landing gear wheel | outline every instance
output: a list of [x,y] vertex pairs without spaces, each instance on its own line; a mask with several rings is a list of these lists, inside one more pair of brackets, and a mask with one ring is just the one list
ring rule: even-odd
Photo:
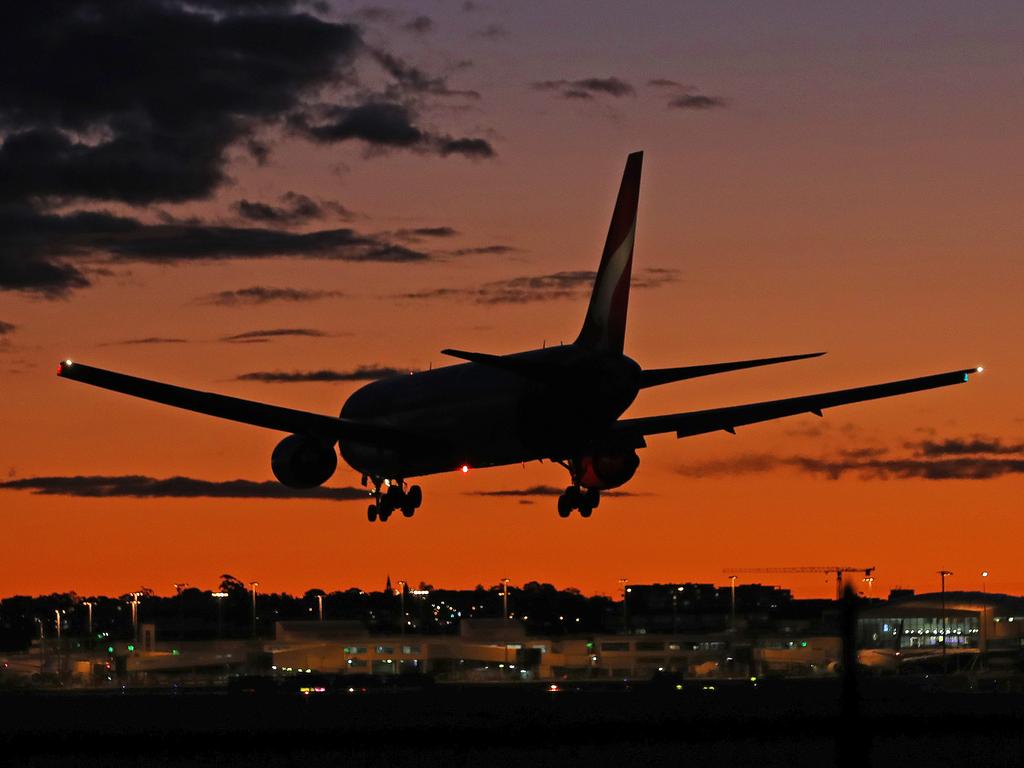
[[402,515],[406,518],[410,518],[414,516],[415,512],[415,508],[411,506],[406,505],[401,507]]
[[564,519],[569,517],[573,508],[572,502],[567,494],[563,494],[558,497],[557,508],[559,516]]
[[393,511],[385,505],[383,503],[378,513],[379,520],[382,522],[386,522],[390,517]]
[[587,518],[591,517],[594,508],[590,506],[586,503],[582,503],[579,507],[579,511],[582,518]]
[[592,509],[596,509],[600,503],[600,490],[593,488],[586,490],[583,494],[583,503]]
[[407,493],[408,502],[412,509],[418,509],[422,504],[422,498],[423,500],[422,489],[417,485],[412,485]]
[[368,506],[367,515],[368,521],[372,523],[376,521],[378,516],[378,510],[376,504],[371,504]]

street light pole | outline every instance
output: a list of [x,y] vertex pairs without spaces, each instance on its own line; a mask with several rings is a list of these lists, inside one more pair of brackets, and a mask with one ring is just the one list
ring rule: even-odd
[[981,572],[982,582],[982,592],[987,594],[986,584],[986,580],[989,574],[987,570]]
[[83,604],[87,609],[87,633],[91,641],[92,638],[93,628],[93,607],[94,603],[90,601],[84,601]]
[[736,631],[736,584],[737,576],[732,574],[729,578],[731,582],[731,630],[734,635]]
[[189,585],[186,583],[174,583],[174,587],[176,591],[177,599],[179,610],[179,639],[184,639],[184,607],[182,594],[184,587]]
[[623,577],[618,580],[619,583],[622,590],[623,608],[624,634],[629,634],[628,607],[627,595],[629,591],[627,587],[628,579]]
[[405,635],[405,625],[406,621],[405,616],[405,594],[407,582],[399,579],[398,584],[400,592],[400,605],[401,621],[400,634]]
[[322,622],[323,620],[323,594],[317,594],[318,608],[318,620]]
[[251,609],[252,617],[252,638],[256,637],[257,622],[256,603],[257,589],[260,584],[256,581],[251,581],[250,583],[252,598],[251,597],[252,603]]
[[503,592],[503,620],[508,620],[509,615],[508,610],[508,584],[510,580],[509,578],[502,578]]
[[942,649],[943,671],[946,672],[946,652],[947,630],[946,600],[945,597],[945,580],[947,575],[953,575],[953,572],[948,570],[940,570],[939,573],[941,581],[941,597],[943,632],[942,639]]
[[134,592],[129,594],[132,598],[130,603],[131,607],[131,618],[132,622],[133,638],[135,642],[138,642],[138,616],[139,596],[143,593],[139,592]]
[[219,591],[211,593],[213,598],[215,598],[217,606],[218,622],[218,639],[223,639],[223,600],[228,597],[228,593],[223,591]]

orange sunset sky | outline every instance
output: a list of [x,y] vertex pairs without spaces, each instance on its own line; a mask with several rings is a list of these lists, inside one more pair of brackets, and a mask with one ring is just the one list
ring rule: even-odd
[[[453,588],[537,580],[613,595],[618,580],[727,582],[723,568],[844,564],[877,567],[874,595],[898,586],[937,590],[940,567],[954,571],[946,587],[989,590],[1024,593],[1024,404],[1021,400],[1024,204],[1024,10],[1018,2],[788,3],[479,3],[267,5],[275,33],[251,45],[251,55],[311,60],[280,80],[247,67],[204,87],[223,64],[199,49],[249,45],[225,28],[254,23],[206,3],[165,9],[166,20],[99,13],[112,38],[139,41],[112,67],[91,66],[106,53],[78,43],[85,21],[54,22],[56,51],[29,47],[40,21],[29,12],[6,31],[26,40],[28,65],[0,70],[0,594],[123,593],[144,586],[167,595],[179,581],[209,589],[227,572],[269,591],[383,587],[385,576]],[[776,398],[985,365],[967,384],[705,436],[651,438],[626,496],[605,498],[590,520],[558,518],[553,495],[483,493],[566,485],[565,471],[547,462],[423,478],[424,506],[413,519],[368,524],[363,500],[79,497],[70,480],[81,475],[271,481],[270,455],[281,434],[167,408],[56,378],[56,362],[64,357],[149,378],[330,414],[364,381],[269,382],[238,379],[246,373],[335,371],[340,379],[364,366],[409,370],[449,364],[444,347],[506,353],[574,339],[585,310],[589,284],[549,276],[596,269],[625,154],[645,150],[626,352],[644,366],[658,367],[820,351],[824,358],[668,385],[642,392],[626,415],[650,415]],[[246,238],[342,230],[407,250],[313,249],[308,243],[255,253]],[[809,597],[833,594],[827,576],[751,576]],[[158,156],[154,172],[131,151],[113,173],[102,164],[137,138]],[[402,126],[353,123],[366,105],[391,105]],[[102,232],[83,212],[131,223],[130,234]],[[328,486],[357,487],[360,477],[343,464]],[[33,154],[25,139],[45,136],[62,149]],[[196,139],[181,153],[165,150],[177,130]],[[252,302],[265,289],[290,289],[292,298]],[[66,61],[72,89],[43,61]],[[226,337],[276,329],[246,344]]]

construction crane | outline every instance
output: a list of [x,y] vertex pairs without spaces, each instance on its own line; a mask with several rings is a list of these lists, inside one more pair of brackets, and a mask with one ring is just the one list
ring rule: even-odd
[[722,570],[726,574],[755,573],[816,573],[835,574],[836,592],[836,600],[841,599],[843,587],[843,573],[864,573],[863,580],[868,583],[869,589],[874,580],[873,575],[875,567],[831,566],[802,566],[794,567],[728,568]]

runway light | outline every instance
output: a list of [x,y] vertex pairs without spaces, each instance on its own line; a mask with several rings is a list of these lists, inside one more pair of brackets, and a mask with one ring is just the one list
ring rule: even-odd
[[463,474],[468,473],[469,469],[468,465],[462,465],[461,467],[461,471]]

